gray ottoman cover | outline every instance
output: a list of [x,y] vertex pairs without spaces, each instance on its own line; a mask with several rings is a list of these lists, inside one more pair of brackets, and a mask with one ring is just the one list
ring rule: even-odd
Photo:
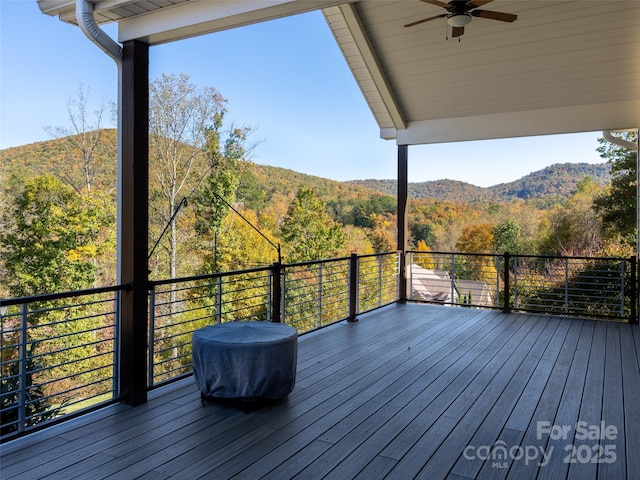
[[266,322],[230,322],[205,327],[194,332],[192,338],[192,351],[194,374],[196,384],[203,394],[211,397],[231,399],[256,399],[260,398],[275,399],[284,398],[294,389],[297,363],[297,333],[295,328],[283,324]]

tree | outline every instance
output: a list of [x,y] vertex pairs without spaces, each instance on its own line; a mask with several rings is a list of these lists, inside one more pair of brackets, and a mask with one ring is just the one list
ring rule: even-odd
[[[456,244],[456,251],[466,253],[488,253],[492,252],[494,243],[493,228],[490,223],[479,224],[467,226]],[[495,278],[496,272],[492,256],[477,256],[465,256],[458,277],[483,281],[487,282]]]
[[220,233],[220,227],[229,209],[227,205],[233,203],[236,192],[240,182],[241,172],[239,162],[247,155],[246,144],[247,138],[251,131],[250,127],[237,128],[232,126],[221,147],[221,131],[223,116],[222,111],[215,119],[214,126],[207,131],[207,143],[204,151],[208,162],[209,173],[204,179],[196,193],[196,204],[197,216],[195,228],[198,234],[209,237],[213,234]]
[[[202,258],[212,260],[211,264],[205,264],[206,271],[216,270],[221,271],[238,270],[271,264],[277,260],[277,250],[250,225],[254,226],[276,245],[276,241],[271,233],[264,226],[260,225],[256,212],[238,206],[237,210],[245,218],[241,218],[235,211],[229,211],[220,226],[220,234],[214,252],[213,248],[208,251],[204,250]],[[211,255],[215,255],[215,260]]]
[[592,207],[594,199],[601,192],[601,187],[589,177],[585,177],[564,207],[557,207],[551,211],[548,217],[548,228],[546,237],[543,237],[542,252],[551,255],[574,256],[588,256],[596,254],[602,245],[601,238],[601,221]]
[[100,250],[96,242],[103,228],[114,221],[112,213],[104,208],[104,202],[94,202],[77,194],[73,189],[52,176],[41,176],[28,181],[23,191],[5,217],[6,229],[0,233],[0,238],[6,270],[5,280],[13,296],[24,296],[61,291],[77,290],[89,287],[95,281],[96,267],[93,261]]
[[334,255],[345,247],[344,235],[340,225],[334,222],[324,210],[324,202],[318,198],[315,192],[310,187],[301,187],[291,203],[281,226],[281,234],[284,244],[285,254],[289,263],[301,262],[327,258]]
[[164,244],[169,256],[168,275],[172,278],[176,278],[178,241],[178,233],[175,220],[170,222],[183,197],[189,197],[199,186],[210,170],[204,150],[211,138],[208,134],[213,129],[219,128],[225,108],[226,101],[217,90],[211,87],[199,88],[190,83],[190,78],[187,74],[175,75],[163,74],[150,84],[149,114],[150,169],[152,182],[150,186],[151,208],[150,222],[155,224],[155,232],[158,238],[165,225],[170,224],[168,232],[168,245]]
[[428,254],[431,250],[424,240],[419,240],[415,250],[416,253],[414,262],[418,265],[428,269],[435,269],[435,264],[432,255]]
[[41,365],[36,362],[37,357],[34,353],[36,343],[31,343],[25,364],[25,386],[26,398],[21,400],[21,386],[20,361],[10,361],[5,375],[4,370],[0,383],[0,432],[3,436],[9,433],[18,430],[20,418],[19,410],[21,401],[25,407],[26,426],[32,426],[51,419],[57,416],[67,404],[66,400],[54,408],[52,400],[46,396],[39,385],[34,385],[34,373],[42,369]]
[[491,253],[493,250],[494,239],[493,232],[493,226],[489,223],[480,224],[467,226],[464,230],[461,236],[456,243],[456,251],[466,253]]
[[[79,193],[85,190],[89,193],[96,182],[104,184],[108,182],[110,191],[115,191],[115,181],[116,155],[117,145],[109,140],[101,126],[106,107],[105,101],[101,102],[91,116],[88,110],[90,89],[81,83],[76,98],[68,97],[67,102],[67,111],[72,127],[47,127],[46,129],[53,137],[61,140],[64,144],[67,156],[68,168],[60,172],[61,179]],[[106,162],[98,159],[105,156],[112,156],[113,162]]]
[[494,249],[496,253],[503,253],[507,252],[512,253],[518,253],[520,249],[519,248],[521,232],[520,226],[515,220],[507,219],[495,225],[492,232],[494,240]]
[[[612,144],[600,137],[599,141],[600,145],[597,150],[602,158],[606,159],[611,168],[611,185],[609,191],[597,196],[593,202],[596,211],[601,215],[605,226],[624,237],[636,231],[637,183],[637,152]],[[637,132],[624,133],[623,138],[628,141],[637,142]]]
[[397,243],[395,227],[396,227],[396,217],[390,213],[382,214],[370,213],[369,218],[371,228],[369,232],[369,237],[375,253],[380,253],[394,251],[397,249]]

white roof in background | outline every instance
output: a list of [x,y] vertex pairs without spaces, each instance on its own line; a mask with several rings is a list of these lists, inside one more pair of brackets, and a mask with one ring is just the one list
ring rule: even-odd
[[[119,42],[135,39],[158,44],[321,8],[379,126],[382,137],[395,139],[398,144],[417,144],[590,131],[631,129],[640,127],[640,2],[636,0],[496,0],[479,8],[515,14],[519,17],[513,24],[477,17],[467,26],[460,42],[455,39],[446,40],[446,19],[442,18],[408,28],[404,24],[443,13],[444,8],[417,0],[365,0],[353,2],[322,0],[104,0],[94,2],[97,22],[119,22]],[[75,23],[74,0],[38,0],[41,11]]]

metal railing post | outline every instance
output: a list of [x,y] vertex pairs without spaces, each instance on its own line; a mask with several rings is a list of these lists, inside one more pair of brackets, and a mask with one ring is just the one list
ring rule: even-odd
[[27,342],[28,338],[27,331],[28,309],[28,304],[24,303],[20,305],[20,325],[19,356],[20,360],[19,367],[19,380],[18,403],[18,432],[24,432],[26,425],[26,413],[27,391],[27,359],[28,355]]
[[630,258],[631,279],[630,277],[631,289],[630,310],[630,314],[629,323],[634,324],[638,324],[637,307],[638,303],[637,288],[637,259],[635,255]]
[[569,259],[565,257],[565,294],[564,307],[565,313],[569,313]]
[[114,344],[113,372],[112,389],[112,394],[113,398],[117,397],[120,390],[120,381],[119,377],[120,365],[120,351],[121,347],[120,342],[120,315],[121,295],[121,291],[119,290],[115,292],[114,302],[115,300],[114,315],[114,336],[113,340]]
[[271,322],[282,323],[282,296],[283,292],[282,285],[282,265],[278,262],[274,262],[272,269],[273,283],[271,305],[272,305],[271,318]]
[[[398,303],[401,299],[400,293],[401,283],[401,274],[400,276],[401,260],[402,254],[396,254],[396,267],[397,271],[396,286],[396,300]],[[405,277],[405,285],[406,283],[406,275]],[[406,299],[406,293],[405,295],[405,301]]]
[[407,296],[409,300],[413,300],[413,266],[414,258],[413,252],[409,252],[407,253],[408,257],[409,273],[407,281],[408,281],[408,289],[407,287],[408,292]]
[[216,281],[216,323],[222,323],[222,278],[223,277],[219,276]]
[[450,288],[451,300],[451,304],[454,304],[458,303],[455,298],[455,280],[456,276],[455,259],[455,253],[451,253],[451,269]]
[[323,266],[321,262],[318,266],[318,270],[317,281],[318,283],[317,288],[318,302],[317,321],[317,325],[319,328],[322,324],[322,298],[323,290],[322,286],[323,278]]
[[351,254],[349,264],[349,310],[348,321],[353,322],[357,321],[358,299],[358,261],[358,254]]
[[267,294],[266,299],[267,303],[266,310],[267,317],[267,321],[272,321],[272,310],[273,288],[273,272],[274,271],[270,270],[268,275],[267,282]]
[[504,289],[503,312],[506,313],[510,313],[511,311],[509,302],[510,294],[510,285],[509,270],[510,256],[509,252],[505,252],[503,256],[504,260]]
[[152,286],[150,291],[149,306],[149,329],[148,336],[149,334],[148,343],[148,386],[151,387],[154,385],[154,364],[155,342],[154,343],[155,335],[155,307],[156,297],[155,286]]
[[378,266],[378,306],[382,306],[382,258],[381,256],[377,256],[376,258]]
[[500,282],[499,261],[497,256],[495,257],[494,258],[494,265],[496,273],[496,285],[495,283],[496,288],[495,292],[496,292],[495,296],[494,305],[495,307],[499,307],[499,300]]

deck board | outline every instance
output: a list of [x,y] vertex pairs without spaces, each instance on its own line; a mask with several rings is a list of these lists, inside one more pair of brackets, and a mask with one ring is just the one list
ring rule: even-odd
[[[337,324],[300,337],[296,386],[289,399],[248,412],[210,401],[203,407],[191,377],[152,391],[146,404],[133,408],[118,404],[6,443],[0,447],[1,478],[102,479],[142,478],[330,479],[363,478],[487,479],[522,478],[633,478],[640,467],[640,410],[636,407],[640,392],[640,332],[636,326],[598,321],[413,304],[389,306],[362,316],[359,322]],[[617,428],[618,437],[598,443],[613,443],[617,460],[611,463],[565,462],[565,448],[591,448],[594,441],[575,439],[575,425],[579,420],[592,427],[603,421]],[[545,467],[522,459],[497,459],[464,454],[499,445],[511,448],[553,450]],[[538,432],[538,422],[574,428],[566,438],[551,438]]]

